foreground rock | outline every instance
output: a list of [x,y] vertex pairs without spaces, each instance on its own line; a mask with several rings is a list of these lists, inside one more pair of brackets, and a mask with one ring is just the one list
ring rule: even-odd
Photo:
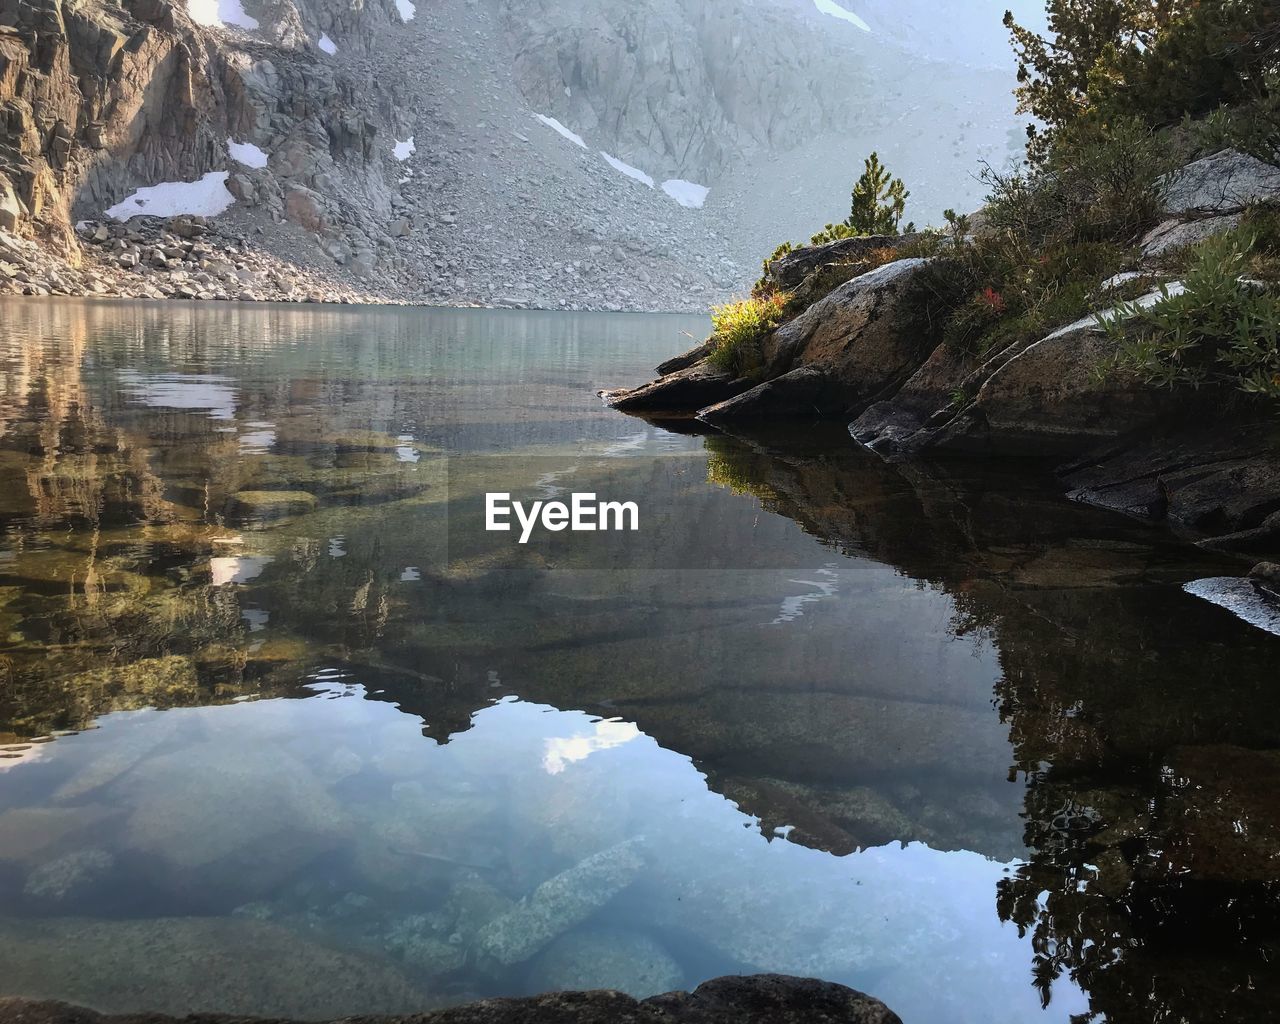
[[[900,1018],[877,999],[833,983],[771,975],[720,978],[703,984],[691,993],[674,992],[641,1001],[610,991],[552,993],[525,999],[494,999],[400,1019],[406,1024],[677,1024],[901,1024]],[[18,1024],[178,1024],[173,1018],[150,1012],[115,1018],[61,1003],[0,999],[0,1018]],[[226,1019],[200,1014],[183,1017],[184,1024],[227,1024]],[[350,1019],[346,1024],[373,1024],[373,1016]],[[381,1024],[393,1024],[384,1017]]]

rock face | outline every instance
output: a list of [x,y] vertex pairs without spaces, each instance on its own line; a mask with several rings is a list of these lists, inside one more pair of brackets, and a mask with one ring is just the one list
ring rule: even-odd
[[774,332],[765,349],[767,373],[771,377],[801,366],[820,366],[841,388],[850,406],[867,401],[886,388],[903,380],[934,347],[928,333],[918,319],[917,296],[912,290],[929,261],[905,258],[853,279]]
[[868,87],[866,61],[858,61],[854,32],[844,48],[818,19],[798,19],[785,5],[769,2],[746,7],[704,4],[701,0],[665,0],[633,5],[623,18],[595,0],[536,0],[504,7],[510,30],[517,38],[514,69],[523,92],[537,108],[581,129],[602,129],[619,157],[666,177],[701,181],[716,178],[730,161],[788,147],[815,135],[851,126],[859,111],[844,98]]
[[[692,992],[673,992],[640,1002],[616,992],[561,992],[525,999],[495,999],[403,1019],[405,1024],[633,1024],[871,1024],[901,1024],[900,1018],[877,999],[836,984],[774,975],[722,978],[704,983]],[[176,1024],[173,1018],[147,1013],[114,1018],[61,1003],[42,1003],[0,998],[0,1017],[28,1024]],[[184,1024],[218,1024],[218,1018],[198,1015],[184,1017]],[[358,1018],[372,1023],[372,1017]]]

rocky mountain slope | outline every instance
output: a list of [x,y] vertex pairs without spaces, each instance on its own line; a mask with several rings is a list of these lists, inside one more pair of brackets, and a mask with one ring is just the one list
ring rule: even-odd
[[[699,309],[748,285],[762,256],[784,237],[801,238],[841,214],[861,156],[875,146],[914,187],[913,216],[937,220],[944,199],[976,199],[982,188],[966,178],[981,159],[1005,162],[1017,138],[1009,72],[975,69],[969,48],[938,60],[906,47],[903,21],[877,31],[847,8],[798,0],[744,0],[727,6],[690,0],[605,3],[491,0],[0,0],[0,228],[39,239],[72,269],[94,259],[71,229],[132,215],[205,214],[229,241],[274,258],[274,272],[329,282],[320,298],[363,293],[405,301],[641,309]],[[150,295],[193,290],[149,263],[117,286],[119,264],[97,275],[111,293]],[[78,291],[76,274],[63,274],[68,290],[15,261],[10,291]],[[995,7],[974,17],[986,46],[1002,35]],[[318,294],[306,283],[279,293]]]

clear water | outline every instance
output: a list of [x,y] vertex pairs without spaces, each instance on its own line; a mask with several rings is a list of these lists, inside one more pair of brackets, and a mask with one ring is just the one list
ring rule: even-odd
[[[485,996],[607,986],[646,996],[732,972],[782,971],[843,981],[885,999],[909,1024],[1264,1019],[1277,996],[1280,731],[1276,638],[1181,589],[1241,569],[1129,521],[1071,506],[1030,472],[972,465],[890,468],[856,453],[839,429],[754,444],[663,429],[603,409],[595,389],[638,380],[705,326],[698,318],[470,311],[327,310],[7,301],[0,358],[0,993],[62,998],[106,1010],[210,1011],[312,1017],[419,1010]],[[498,489],[525,500],[590,490],[640,505],[637,533],[540,537],[528,546],[482,529],[483,494]]]

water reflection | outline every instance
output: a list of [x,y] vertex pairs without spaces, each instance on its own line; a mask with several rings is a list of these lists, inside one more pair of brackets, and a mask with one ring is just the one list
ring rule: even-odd
[[[1239,571],[1121,520],[1072,507],[1027,475],[888,468],[819,433],[776,448],[673,434],[611,414],[592,400],[594,388],[643,374],[697,323],[674,318],[136,307],[18,303],[0,350],[0,618],[0,894],[6,985],[116,1008],[207,1008],[208,977],[157,947],[219,949],[242,978],[215,1008],[241,1013],[391,1012],[487,994],[607,984],[647,992],[734,970],[785,970],[846,980],[885,999],[908,1021],[1241,1019],[1276,993],[1264,966],[1275,951],[1276,804],[1257,780],[1275,772],[1280,706],[1272,691],[1278,640],[1181,591],[1187,581]],[[537,496],[612,482],[638,488],[663,515],[639,540],[524,551],[456,523],[495,479]]]

